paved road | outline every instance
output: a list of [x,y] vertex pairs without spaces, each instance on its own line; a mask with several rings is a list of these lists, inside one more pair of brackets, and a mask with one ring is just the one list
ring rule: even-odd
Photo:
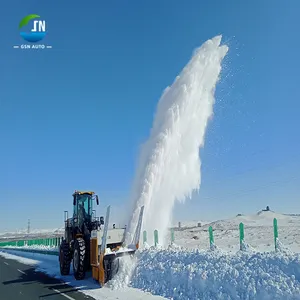
[[51,300],[89,300],[94,299],[79,292],[75,289],[59,280],[50,277],[40,272],[36,272],[34,267],[22,264],[16,261],[4,258],[0,256],[0,300],[34,300],[38,299]]

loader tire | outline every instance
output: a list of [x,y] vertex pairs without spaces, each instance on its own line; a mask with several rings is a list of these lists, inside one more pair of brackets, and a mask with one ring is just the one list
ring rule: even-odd
[[85,241],[81,238],[77,238],[74,242],[73,264],[73,266],[74,276],[76,280],[83,280],[85,277],[85,264],[86,248]]
[[60,264],[60,271],[61,275],[66,276],[64,275],[69,275],[70,271],[71,259],[71,254],[70,250],[69,245],[66,241],[67,240],[63,240],[60,246],[59,260]]

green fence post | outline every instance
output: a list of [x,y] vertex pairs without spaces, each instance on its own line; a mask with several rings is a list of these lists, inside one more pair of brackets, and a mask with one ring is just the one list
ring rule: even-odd
[[175,240],[174,229],[175,228],[171,228],[171,245],[173,245]]
[[145,229],[143,232],[143,244],[147,243],[147,233]]
[[240,244],[240,248],[241,252],[243,250],[244,236],[244,224],[242,223],[239,224],[239,228]]
[[158,230],[154,230],[154,236],[155,248],[158,244]]
[[214,240],[213,229],[211,225],[209,228],[209,238],[210,248],[211,250],[214,244]]
[[274,236],[275,251],[279,250],[277,248],[278,230],[278,227],[277,220],[275,217],[273,220]]

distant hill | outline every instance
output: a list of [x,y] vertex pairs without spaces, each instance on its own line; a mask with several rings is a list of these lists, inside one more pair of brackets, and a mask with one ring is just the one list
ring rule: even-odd
[[[277,213],[273,211],[262,210],[252,215],[245,215],[239,214],[235,217],[227,219],[223,219],[211,222],[205,221],[189,221],[181,222],[181,229],[195,228],[197,227],[197,223],[201,223],[201,227],[206,230],[210,225],[215,229],[222,229],[235,228],[242,222],[246,226],[256,227],[267,226],[273,226],[273,219],[276,218],[280,222],[280,226],[289,226],[294,225],[300,227],[300,214],[283,214]],[[174,228],[178,229],[178,223],[174,224]]]

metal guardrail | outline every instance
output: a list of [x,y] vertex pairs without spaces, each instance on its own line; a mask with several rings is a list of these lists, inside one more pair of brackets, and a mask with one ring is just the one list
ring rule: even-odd
[[28,246],[35,246],[33,245],[42,246],[59,247],[60,244],[63,238],[64,237],[55,237],[53,238],[44,238],[34,239],[24,240],[6,241],[0,241],[0,247],[9,246],[17,247]]
[[[21,252],[38,253],[38,254],[53,255],[58,256],[59,250],[59,246],[63,238],[64,237],[54,237],[52,238],[38,238],[26,240],[5,241],[1,241],[0,244],[0,250],[12,250]],[[38,249],[34,248],[34,246],[42,246],[55,248],[58,250]],[[30,247],[33,246],[32,248]]]

